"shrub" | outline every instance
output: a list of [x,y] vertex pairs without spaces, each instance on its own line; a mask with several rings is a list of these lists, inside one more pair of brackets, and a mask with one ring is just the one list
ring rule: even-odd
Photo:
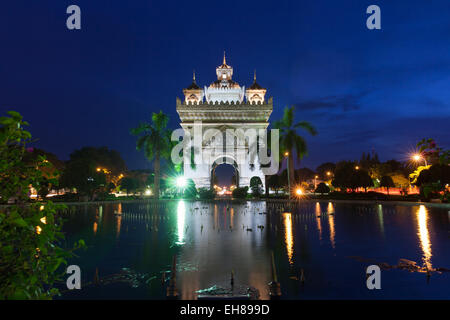
[[198,193],[194,182],[193,179],[188,179],[186,188],[184,191],[183,197],[189,199],[195,199]]
[[198,191],[199,198],[203,200],[214,199],[216,194],[215,190],[213,189],[203,188],[199,188]]
[[[25,163],[24,157],[30,148],[25,147],[27,143],[31,142],[31,134],[22,128],[29,124],[23,121],[19,113],[10,111],[7,117],[0,117],[0,181],[0,199],[13,199],[16,204],[0,208],[0,300],[7,299],[50,299],[59,292],[53,285],[66,273],[61,268],[72,255],[71,251],[62,249],[58,244],[64,239],[64,235],[61,231],[62,218],[57,212],[66,207],[52,202],[37,202],[27,205],[29,198],[29,189],[31,185],[38,190],[48,183],[57,185],[56,173],[48,177],[48,181],[44,180],[41,168],[51,166],[44,156],[39,156],[37,164],[30,166]],[[74,249],[84,246],[84,242],[80,240]]]
[[324,183],[322,183],[324,182],[320,183],[317,187],[315,191],[315,193],[319,193],[321,194],[328,193],[330,192],[330,188]]
[[240,199],[248,197],[247,196],[249,187],[247,186],[245,187],[239,187],[233,190],[232,195],[235,198],[240,198]]
[[261,179],[257,176],[255,176],[250,179],[250,187],[252,191],[252,195],[255,197],[260,197],[262,194],[262,183]]

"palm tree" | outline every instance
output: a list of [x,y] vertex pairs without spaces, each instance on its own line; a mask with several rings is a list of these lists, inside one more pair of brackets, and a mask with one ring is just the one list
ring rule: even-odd
[[316,135],[317,133],[316,129],[308,122],[302,121],[294,123],[294,106],[286,107],[282,119],[274,122],[274,128],[279,129],[280,139],[279,143],[280,147],[280,157],[284,157],[287,152],[288,162],[289,184],[289,191],[291,190],[292,184],[294,181],[294,149],[297,160],[302,159],[307,153],[307,144],[303,137],[297,134],[297,129],[303,129],[312,135]]
[[152,113],[152,123],[142,123],[137,127],[130,130],[131,134],[137,136],[136,149],[139,151],[144,151],[145,155],[149,161],[154,160],[154,193],[157,198],[159,198],[160,181],[160,166],[161,158],[169,158],[171,150],[170,133],[166,127],[169,119],[167,115],[161,111],[158,113]]

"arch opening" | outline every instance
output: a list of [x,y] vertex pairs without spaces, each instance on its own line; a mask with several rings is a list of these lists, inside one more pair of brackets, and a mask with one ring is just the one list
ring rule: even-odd
[[222,188],[226,187],[229,191],[232,186],[237,187],[239,186],[239,172],[237,164],[235,161],[230,162],[230,159],[224,159],[220,158],[213,163],[211,167],[211,189],[218,186]]

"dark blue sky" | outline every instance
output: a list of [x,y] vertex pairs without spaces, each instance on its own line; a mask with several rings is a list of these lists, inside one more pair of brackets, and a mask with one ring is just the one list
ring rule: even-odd
[[[4,1],[0,7],[0,113],[12,109],[21,112],[30,123],[33,136],[39,138],[37,146],[57,154],[60,158],[67,159],[71,151],[86,145],[106,146],[120,151],[130,169],[150,167],[143,155],[135,150],[135,139],[127,133],[142,120],[148,120],[152,112],[162,110],[170,115],[170,127],[178,127],[179,120],[175,108],[175,98],[182,95],[182,88],[191,84],[192,70],[196,70],[199,85],[209,85],[215,78],[215,67],[221,63],[223,51],[227,51],[227,62],[234,67],[234,79],[242,85],[251,85],[254,68],[260,84],[268,89],[268,95],[274,97],[272,120],[279,118],[285,105],[296,105],[297,120],[308,120],[318,128],[319,136],[307,138],[310,152],[301,165],[314,168],[322,162],[346,159],[358,159],[363,151],[375,150],[383,161],[391,158],[405,159],[405,155],[422,137],[433,137],[444,147],[450,146],[450,1],[319,1],[129,1],[41,0],[37,1]],[[67,5],[78,4],[82,11],[82,31],[70,31],[65,27]],[[369,31],[366,27],[366,7],[375,3],[381,7],[382,30]]]

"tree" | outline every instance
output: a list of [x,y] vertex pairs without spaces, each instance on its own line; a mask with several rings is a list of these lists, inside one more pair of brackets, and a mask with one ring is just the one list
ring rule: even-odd
[[385,162],[389,169],[389,172],[400,172],[406,174],[408,174],[407,173],[406,169],[403,163],[393,159]]
[[269,187],[275,190],[276,194],[278,194],[279,190],[283,188],[284,184],[282,183],[281,178],[279,175],[270,175],[268,179],[268,185],[266,185],[266,188],[268,191]]
[[60,183],[62,187],[72,188],[76,188],[78,193],[82,195],[88,195],[91,200],[95,193],[106,190],[110,182],[116,184],[121,177],[126,169],[126,165],[119,152],[105,147],[85,147],[70,153],[70,158],[60,178]]
[[322,182],[317,186],[317,187],[315,191],[315,193],[321,193],[319,194],[329,193],[330,191],[330,190],[329,186]]
[[109,175],[114,176],[118,176],[126,170],[125,162],[118,151],[111,149],[107,147],[85,147],[74,151],[70,156],[70,161],[89,160],[89,163],[96,167],[96,170],[101,171]]
[[243,187],[238,187],[233,190],[232,193],[233,198],[246,198],[247,196],[249,187],[247,186]]
[[262,192],[262,183],[261,179],[257,176],[255,176],[250,179],[250,187],[254,196],[257,197],[261,196]]
[[207,200],[214,199],[216,194],[215,190],[214,189],[200,188],[198,190],[199,198],[203,200]]
[[193,179],[187,179],[186,188],[185,188],[183,196],[188,199],[195,199],[198,193],[194,182]]
[[367,192],[367,188],[372,187],[373,187],[373,181],[369,174],[366,170],[360,169],[353,174],[351,179],[352,181],[353,189],[360,187],[364,188],[366,193]]
[[106,174],[102,171],[97,171],[97,165],[91,158],[79,158],[73,159],[71,158],[68,162],[64,171],[60,179],[60,183],[62,187],[75,188],[80,195],[87,195],[91,200],[96,192],[100,191],[101,188],[106,186]]
[[358,186],[355,186],[355,178],[351,179],[355,173],[355,163],[350,161],[340,161],[336,165],[334,176],[332,183],[333,187],[339,188],[344,191],[347,189],[351,189],[353,190]]
[[441,198],[447,201],[449,195],[447,186],[450,182],[450,150],[445,150],[437,146],[436,142],[432,139],[422,139],[417,145],[420,155],[427,160],[427,165],[418,167],[414,172],[409,175],[412,180],[411,183],[420,187],[421,193],[427,198],[434,196],[439,196],[442,194]]
[[[60,160],[53,154],[37,148],[29,148],[25,154],[23,159],[24,163],[28,166],[33,166],[39,168],[42,174],[43,179],[40,184],[40,188],[37,190],[37,194],[43,199],[47,196],[50,191],[54,187],[49,181],[54,178],[59,179],[61,173],[64,169],[65,166],[63,161]],[[51,164],[47,166],[40,166],[39,164],[42,158],[45,158],[46,163]]]
[[426,184],[437,183],[440,187],[440,189],[444,189],[446,185],[450,184],[450,166],[448,165],[434,164],[429,167],[429,169],[425,169],[421,171],[419,177],[417,178],[416,185],[420,187]]
[[315,172],[310,169],[305,167],[306,168],[302,168],[295,170],[296,182],[297,183],[313,179],[316,174],[315,173]]
[[433,139],[429,138],[430,139],[423,139],[418,142],[417,146],[419,149],[419,154],[426,159],[428,164],[437,164],[437,163],[445,165],[450,163],[450,150],[443,150],[443,148],[439,147]]
[[136,149],[139,151],[144,151],[145,156],[149,161],[154,160],[154,189],[155,197],[159,199],[160,191],[160,178],[161,174],[160,169],[161,163],[161,159],[164,158],[168,159],[170,156],[171,148],[170,131],[166,128],[169,119],[167,115],[161,111],[158,113],[152,113],[152,123],[142,123],[137,127],[131,130],[131,134],[138,137],[136,145]]
[[[73,250],[66,250],[59,246],[64,240],[64,235],[61,230],[63,221],[59,212],[66,206],[54,204],[50,201],[29,203],[29,189],[31,185],[38,190],[43,178],[42,169],[52,165],[44,156],[39,156],[35,165],[30,166],[23,160],[30,149],[25,146],[31,142],[31,134],[23,128],[28,125],[19,113],[10,110],[7,116],[0,118],[0,201],[14,201],[13,205],[0,207],[0,300],[19,299],[50,299],[60,291],[53,286],[57,281],[61,281],[65,272],[61,269],[63,265],[67,265],[67,259],[72,257],[72,251],[84,245],[81,239],[75,246]],[[50,183],[57,185],[57,180],[54,175],[48,177]]]
[[336,166],[337,165],[331,162],[327,162],[320,165],[316,168],[316,170],[320,177],[324,180],[328,180],[329,178],[329,176],[327,174],[327,172],[335,172]]
[[128,197],[129,192],[130,193],[133,193],[133,195],[138,187],[138,180],[132,177],[125,177],[120,180],[120,185],[121,189],[125,189]]
[[353,191],[359,187],[363,187],[367,192],[367,188],[373,186],[373,182],[367,171],[363,169],[356,169],[356,163],[351,161],[340,161],[336,166],[334,177],[332,184],[333,186],[344,190],[346,189],[350,189]]
[[288,155],[289,189],[290,191],[295,178],[294,169],[294,153],[295,151],[297,161],[301,159],[307,154],[307,144],[303,137],[297,134],[297,129],[303,129],[312,135],[316,135],[317,133],[316,129],[308,122],[302,121],[294,123],[294,107],[286,107],[282,119],[275,122],[273,127],[280,130],[280,139],[279,143],[280,147],[280,154],[281,158],[287,151]]
[[410,181],[409,180],[403,173],[399,172],[395,172],[393,173],[392,173],[391,177],[394,183],[395,187],[402,188],[402,189],[406,188],[410,185]]
[[372,151],[372,153],[367,153],[367,156],[364,152],[362,155],[359,164],[360,166],[368,171],[369,171],[369,169],[375,165],[380,163],[378,155],[376,152]]
[[394,181],[393,181],[392,177],[388,176],[383,176],[382,178],[381,176],[380,185],[381,187],[385,187],[387,190],[388,195],[389,193],[389,188],[394,187],[395,187]]

